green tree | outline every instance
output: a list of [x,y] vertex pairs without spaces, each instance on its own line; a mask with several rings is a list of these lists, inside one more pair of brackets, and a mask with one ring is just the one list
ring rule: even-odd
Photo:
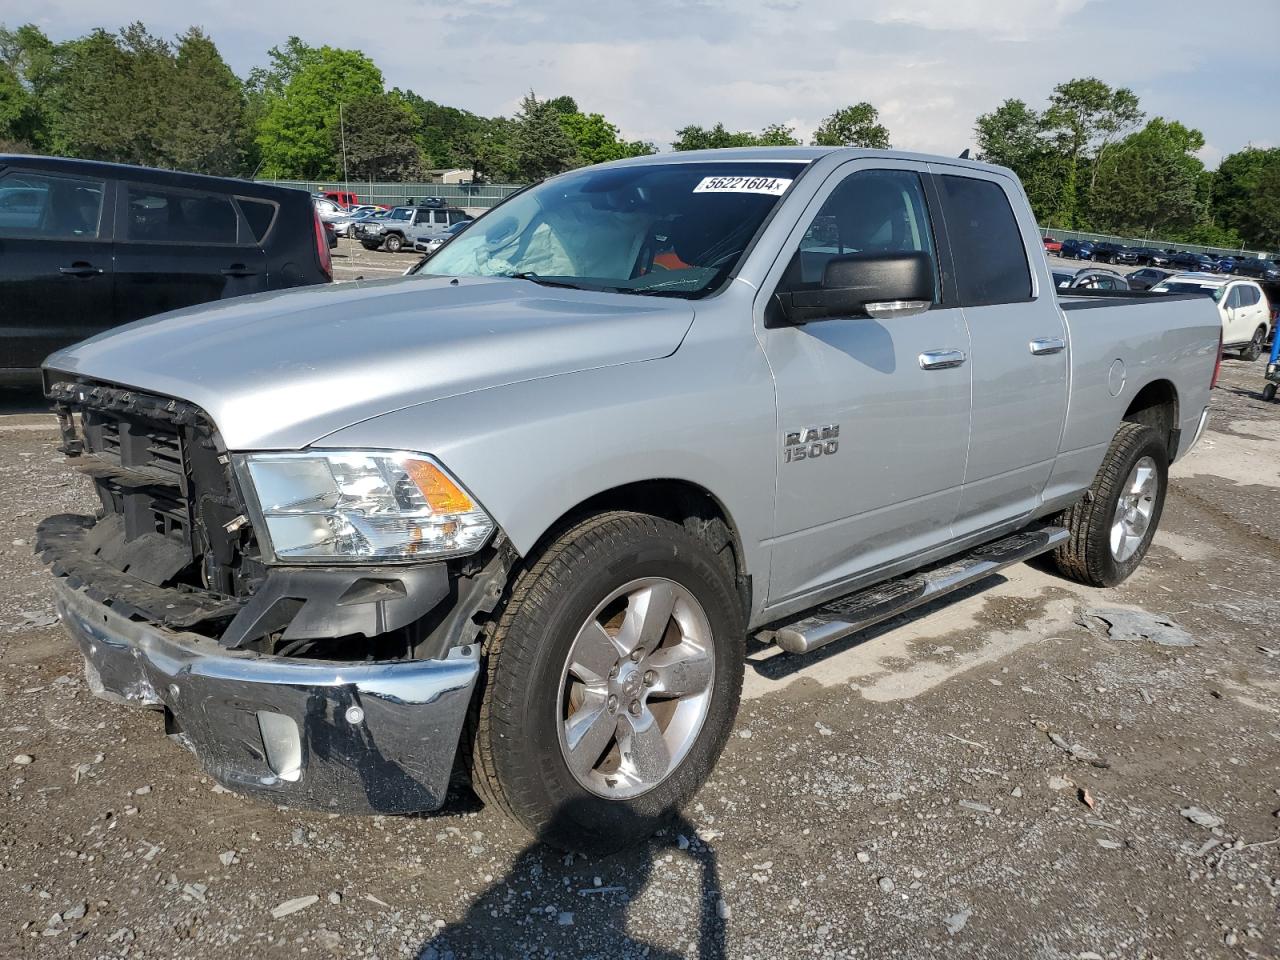
[[878,109],[866,101],[839,109],[826,118],[815,132],[813,144],[823,146],[854,146],[868,148],[887,149],[890,145],[888,129],[879,121]]
[[531,90],[522,100],[520,110],[515,118],[511,147],[515,169],[520,178],[527,180],[538,180],[570,169],[578,163],[574,144],[560,123],[561,115],[551,101],[539,101]]
[[418,116],[398,94],[381,94],[357,97],[344,107],[341,128],[334,132],[339,170],[343,149],[346,155],[346,169],[352,177],[371,180],[412,179],[422,176],[423,167],[421,151],[414,137],[418,127]]
[[33,148],[41,146],[46,142],[49,113],[49,98],[56,61],[56,47],[38,27],[28,24],[13,30],[0,26],[0,87],[16,82],[17,88],[9,87],[7,95],[9,106],[9,136],[15,138],[14,142]]
[[1139,131],[1123,139],[1100,159],[1092,199],[1093,214],[1098,226],[1110,231],[1148,236],[1166,236],[1193,228],[1203,219],[1205,204],[1201,186],[1204,170],[1203,164],[1194,154],[1204,146],[1204,138],[1200,131],[1157,117]]
[[306,59],[279,96],[269,100],[265,113],[259,122],[256,140],[261,156],[261,171],[264,176],[285,179],[330,179],[338,173],[333,144],[339,121],[339,105],[382,94],[382,73],[364,53],[325,46]]
[[1089,191],[1095,185],[1098,162],[1114,142],[1139,124],[1143,117],[1137,96],[1127,88],[1113,88],[1097,78],[1090,77],[1070,80],[1055,87],[1043,118],[1046,134],[1056,142],[1058,151],[1067,161],[1059,218],[1066,226],[1076,226],[1086,217],[1087,191],[1080,186],[1085,176],[1089,177]]
[[27,90],[23,87],[18,76],[8,64],[0,63],[0,137],[16,140],[21,136],[23,121],[32,108],[31,97]]
[[172,166],[182,170],[219,175],[232,175],[240,172],[249,137],[245,124],[246,103],[241,83],[222,58],[212,40],[197,28],[192,28],[179,38],[168,97],[163,106],[166,130],[161,151]]
[[756,138],[756,144],[764,146],[792,146],[799,145],[801,141],[794,136],[794,128],[786,126],[780,123],[775,123],[767,126]]
[[978,159],[1010,168],[1021,178],[1038,223],[1052,225],[1062,206],[1062,189],[1066,174],[1066,161],[1046,138],[1046,124],[1044,116],[1017,98],[1004,101],[994,112],[978,116],[975,125],[975,137],[978,148]]
[[637,141],[627,142],[620,138],[618,128],[598,113],[585,114],[578,112],[560,114],[559,119],[561,127],[574,145],[579,166],[606,162],[632,156],[650,154],[656,152],[652,144]]
[[677,131],[672,147],[675,151],[753,146],[759,144],[756,138],[751,132],[729,132],[723,124],[719,122],[709,129],[696,125],[689,125]]
[[1263,149],[1248,147],[1223,158],[1214,176],[1210,204],[1214,223],[1225,229],[1238,232],[1246,244],[1257,246],[1276,246],[1276,241],[1267,242],[1262,238],[1269,234],[1265,220],[1259,218],[1258,210],[1271,209],[1274,219],[1275,199],[1267,195],[1265,182],[1270,182],[1265,175],[1269,171],[1280,168],[1280,148]]

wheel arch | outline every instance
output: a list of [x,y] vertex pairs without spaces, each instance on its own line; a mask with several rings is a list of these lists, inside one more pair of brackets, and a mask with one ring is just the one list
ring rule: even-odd
[[1137,392],[1122,417],[1122,421],[1144,424],[1156,430],[1165,440],[1171,463],[1177,454],[1179,434],[1179,399],[1176,387],[1169,379],[1159,378],[1149,382]]
[[730,550],[727,558],[747,609],[750,605],[750,574],[747,567],[740,531],[722,500],[705,487],[688,479],[668,478],[652,478],[628,482],[596,493],[571,506],[546,527],[538,537],[528,556],[536,556],[564,530],[588,516],[613,511],[626,511],[659,517],[682,525],[691,533],[706,541],[716,553]]

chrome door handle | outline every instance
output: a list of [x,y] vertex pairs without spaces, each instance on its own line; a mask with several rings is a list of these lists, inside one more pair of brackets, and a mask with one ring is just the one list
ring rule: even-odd
[[1032,354],[1037,356],[1055,354],[1061,352],[1065,349],[1065,339],[1058,337],[1047,338],[1032,340],[1029,344],[1029,349]]
[[956,349],[947,349],[943,350],[929,351],[920,354],[918,359],[920,367],[925,370],[947,369],[957,367],[963,364],[967,358],[964,351]]

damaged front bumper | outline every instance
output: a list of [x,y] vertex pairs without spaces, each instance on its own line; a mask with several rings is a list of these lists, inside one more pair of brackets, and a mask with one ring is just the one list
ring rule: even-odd
[[54,581],[58,613],[85,655],[88,680],[93,691],[106,699],[165,710],[169,734],[193,751],[210,775],[225,787],[277,803],[339,812],[391,814],[435,810],[443,803],[464,719],[478,674],[479,648],[474,645],[453,648],[444,659],[355,663],[266,656],[221,647],[216,641],[122,616],[61,576]]

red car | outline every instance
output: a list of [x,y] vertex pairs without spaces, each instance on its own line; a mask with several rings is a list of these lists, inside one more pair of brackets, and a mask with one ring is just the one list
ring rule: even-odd
[[1044,248],[1046,252],[1060,252],[1062,246],[1062,242],[1050,236],[1045,236],[1043,239]]
[[335,190],[327,190],[320,192],[322,196],[344,207],[349,207],[359,204],[359,200],[355,192]]

